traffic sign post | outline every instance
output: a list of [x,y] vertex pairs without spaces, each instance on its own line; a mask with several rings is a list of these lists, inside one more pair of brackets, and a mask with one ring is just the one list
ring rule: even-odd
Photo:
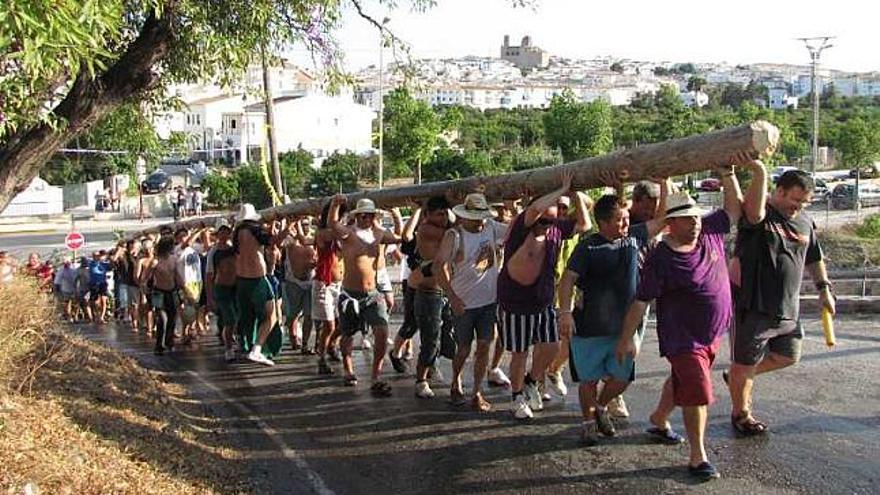
[[83,248],[85,244],[85,240],[84,236],[80,233],[74,231],[69,233],[65,238],[65,246],[70,250],[74,252],[73,258],[77,258],[77,251]]

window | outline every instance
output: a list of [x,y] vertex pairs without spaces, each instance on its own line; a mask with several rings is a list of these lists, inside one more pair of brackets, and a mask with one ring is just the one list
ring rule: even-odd
[[237,123],[236,124],[236,119],[231,119],[231,127],[232,129],[236,129]]
[[186,120],[187,125],[190,125],[191,123],[191,115],[187,113]]
[[196,123],[197,125],[201,125],[200,119],[200,115],[197,114],[196,117]]

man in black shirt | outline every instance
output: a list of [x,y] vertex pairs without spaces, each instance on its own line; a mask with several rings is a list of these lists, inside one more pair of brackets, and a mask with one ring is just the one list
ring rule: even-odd
[[[724,373],[729,385],[733,405],[732,422],[735,429],[744,436],[766,433],[767,426],[753,417],[751,413],[753,380],[756,375],[791,366],[799,360],[803,335],[799,319],[799,295],[804,268],[809,272],[819,291],[820,302],[833,314],[835,306],[813,220],[801,210],[810,203],[814,187],[813,180],[804,171],[794,170],[782,175],[768,200],[764,191],[757,209],[748,208],[739,226],[731,275],[735,287],[735,327],[731,333],[733,360],[729,375]],[[753,180],[761,180],[766,184],[766,170],[762,167],[763,174],[753,174]]]

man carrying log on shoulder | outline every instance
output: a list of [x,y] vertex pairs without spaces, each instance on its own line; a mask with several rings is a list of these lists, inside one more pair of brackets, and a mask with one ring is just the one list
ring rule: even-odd
[[355,219],[354,225],[348,226],[339,219],[339,209],[346,201],[345,195],[337,195],[332,201],[329,214],[329,221],[341,243],[341,254],[346,266],[339,298],[339,315],[343,354],[344,384],[353,387],[358,383],[354,373],[352,357],[354,336],[359,332],[366,332],[368,324],[373,329],[376,342],[373,356],[371,392],[380,397],[389,397],[392,391],[391,386],[380,378],[387,345],[387,336],[389,320],[385,298],[377,289],[376,260],[380,253],[379,244],[399,243],[399,237],[389,231],[375,226],[374,221],[377,211],[372,199],[359,199],[356,209],[351,212]]

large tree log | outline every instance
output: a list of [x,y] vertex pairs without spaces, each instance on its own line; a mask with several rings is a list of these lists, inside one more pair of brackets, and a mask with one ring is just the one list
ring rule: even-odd
[[0,147],[0,212],[4,209],[15,196],[26,188],[44,165],[63,145],[86,131],[99,120],[127,101],[137,100],[139,95],[155,87],[160,78],[154,71],[158,63],[169,53],[173,37],[172,22],[172,7],[168,5],[160,18],[152,14],[146,19],[138,36],[116,62],[105,71],[93,78],[84,68],[78,74],[69,91],[53,110],[53,114],[62,121],[57,128],[44,123],[14,135]]
[[[747,125],[635,148],[555,166],[486,177],[476,177],[395,188],[360,192],[347,195],[350,204],[361,198],[371,198],[381,207],[403,206],[411,202],[437,195],[458,199],[471,192],[481,191],[491,200],[512,199],[521,196],[523,190],[538,195],[547,193],[559,187],[561,171],[568,170],[574,171],[573,188],[586,189],[604,185],[599,175],[608,169],[627,181],[636,181],[656,177],[671,177],[705,170],[722,165],[736,164],[772,154],[778,144],[779,130],[766,121],[758,121]],[[295,215],[317,214],[326,203],[327,198],[313,198],[260,211],[265,221]],[[174,228],[185,227],[190,228],[215,221],[218,216],[191,219],[167,225]],[[146,233],[157,231],[160,227],[142,231]]]

